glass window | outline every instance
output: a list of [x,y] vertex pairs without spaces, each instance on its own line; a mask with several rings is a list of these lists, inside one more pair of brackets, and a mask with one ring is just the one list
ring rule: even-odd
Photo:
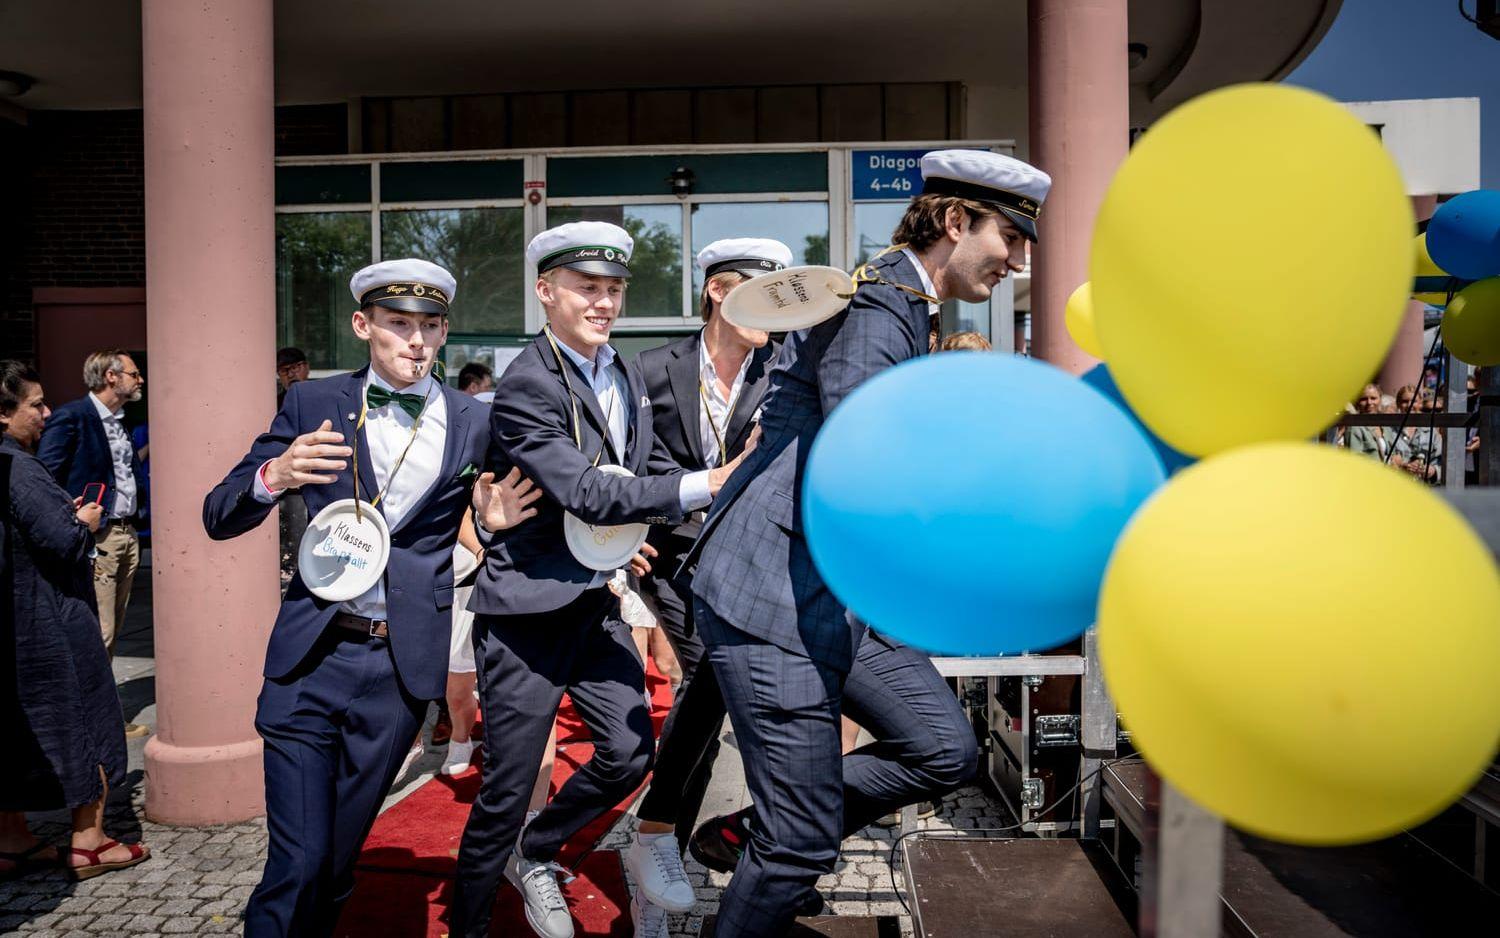
[[593,196],[614,197],[629,195],[672,195],[671,175],[679,168],[692,172],[692,192],[699,194],[731,194],[745,192],[826,192],[828,185],[827,154],[822,152],[782,153],[695,154],[552,158],[547,162],[548,191],[552,198]]
[[364,344],[354,338],[349,322],[355,304],[349,292],[349,280],[355,271],[371,262],[370,215],[362,212],[340,213],[278,214],[276,219],[277,293],[277,327],[280,344],[301,347],[313,368],[358,368],[369,359]]
[[700,323],[696,323],[689,329],[616,332],[612,335],[610,343],[622,357],[628,359],[637,357],[643,351],[665,345],[691,333]]
[[382,163],[381,168],[381,198],[383,203],[475,199],[504,199],[519,198],[522,193],[522,160],[514,159],[501,161],[459,160]]
[[645,204],[562,207],[549,207],[547,223],[548,227],[584,220],[604,221],[623,227],[635,241],[630,263],[631,273],[624,313],[624,317],[683,317],[682,276],[682,210],[679,204]]
[[[803,202],[703,203],[692,207],[692,241],[693,255],[715,240],[726,238],[753,237],[773,238],[786,244],[793,253],[793,265],[827,264],[829,259],[829,219],[827,202]],[[696,299],[702,288],[702,272],[695,263],[693,269],[693,294]]]
[[497,380],[507,367],[524,349],[529,342],[522,338],[501,338],[466,335],[455,335],[450,333],[449,339],[443,350],[443,356],[448,383],[456,387],[460,370],[469,362],[478,362],[487,366],[494,372]]
[[446,268],[455,278],[457,286],[449,314],[453,332],[525,335],[524,230],[523,211],[517,208],[388,211],[381,213],[381,250],[383,259],[414,257],[429,260]]
[[[908,203],[902,202],[863,202],[855,204],[851,251],[856,268],[872,259],[889,245],[892,233],[903,216]],[[962,331],[975,331],[993,340],[990,334],[991,313],[989,302],[975,303],[954,300],[943,303],[941,314],[944,335]]]
[[280,166],[275,169],[275,198],[277,204],[356,203],[368,203],[371,199],[371,170],[369,164],[338,164],[334,165],[300,165]]

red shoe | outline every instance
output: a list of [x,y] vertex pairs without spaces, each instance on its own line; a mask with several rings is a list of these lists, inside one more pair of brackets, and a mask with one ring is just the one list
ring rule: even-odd
[[[143,844],[122,844],[114,840],[108,840],[96,850],[88,850],[72,847],[67,848],[70,854],[77,854],[90,862],[76,866],[71,864],[67,866],[69,874],[74,881],[82,881],[112,871],[127,868],[138,864],[150,858],[150,850]],[[130,859],[121,861],[105,862],[100,859],[102,854],[117,846],[123,846],[130,852]]]

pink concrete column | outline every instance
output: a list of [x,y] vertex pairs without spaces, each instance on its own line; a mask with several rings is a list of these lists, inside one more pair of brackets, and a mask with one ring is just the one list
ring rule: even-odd
[[158,728],[146,748],[146,811],[153,820],[179,824],[224,823],[263,814],[261,744],[252,723],[267,635],[279,602],[275,519],[250,534],[226,543],[210,542],[201,525],[202,498],[267,426],[272,411],[274,362],[273,0],[143,0],[147,316],[153,456],[153,581]]
[[[1377,381],[1384,393],[1393,395],[1404,385],[1417,385],[1422,375],[1424,360],[1427,350],[1423,342],[1424,304],[1414,300],[1408,303],[1406,312],[1387,358],[1380,370]],[[1430,219],[1436,208],[1436,196],[1412,196],[1412,206],[1418,221]]]
[[1064,306],[1070,293],[1086,280],[1090,241],[1095,217],[1113,173],[1127,155],[1129,125],[1127,0],[1029,0],[1030,161],[1051,175],[1054,184],[1039,221],[1041,244],[1034,249],[1032,277],[1032,355],[1079,374],[1097,361],[1073,344],[1064,324]]

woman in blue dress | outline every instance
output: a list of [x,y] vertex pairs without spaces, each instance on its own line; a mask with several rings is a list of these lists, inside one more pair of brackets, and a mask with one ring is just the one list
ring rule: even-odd
[[[48,414],[37,373],[20,362],[0,361],[0,748],[7,768],[0,775],[0,877],[18,876],[37,866],[61,864],[78,880],[139,863],[150,857],[145,845],[117,843],[103,831],[103,812],[109,787],[123,784],[127,762],[122,713],[109,659],[99,634],[92,580],[93,533],[100,521],[101,507],[72,500],[32,454]],[[24,812],[65,808],[72,809],[72,835],[66,851],[37,839],[27,827]]]

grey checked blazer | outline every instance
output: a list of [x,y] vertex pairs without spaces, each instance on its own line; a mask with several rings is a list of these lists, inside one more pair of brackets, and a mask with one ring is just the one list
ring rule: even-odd
[[[929,315],[926,301],[884,284],[863,284],[845,311],[817,326],[789,336],[772,371],[761,417],[762,441],[717,495],[699,538],[684,565],[697,561],[693,590],[721,619],[740,631],[847,672],[860,634],[846,622],[844,608],[828,589],[815,568],[801,531],[801,483],[808,451],[825,418],[853,389],[880,371],[928,352]],[[903,253],[892,253],[871,264],[881,277],[922,290],[921,277]]]

